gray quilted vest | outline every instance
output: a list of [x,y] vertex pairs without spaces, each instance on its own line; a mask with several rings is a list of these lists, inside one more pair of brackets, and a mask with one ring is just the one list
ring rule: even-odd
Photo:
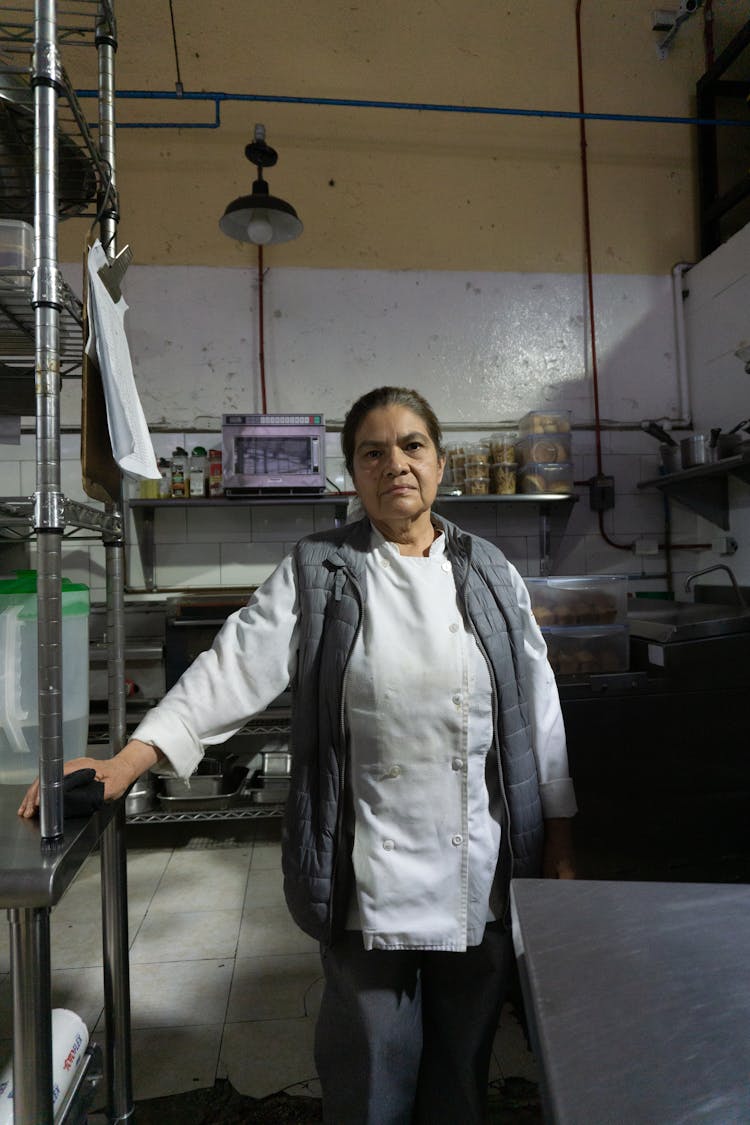
[[[350,842],[344,836],[344,801],[347,754],[344,736],[343,690],[346,665],[361,623],[365,596],[365,560],[372,533],[367,519],[347,527],[326,531],[300,541],[294,551],[300,603],[300,640],[292,710],[292,775],[283,828],[282,857],[285,896],[292,916],[301,928],[316,939],[329,942],[343,923],[351,889]],[[509,876],[538,876],[544,833],[537,774],[528,715],[522,622],[505,557],[494,545],[463,532],[441,517],[432,516],[446,535],[446,553],[453,566],[460,604],[488,661],[494,690],[495,744],[507,815],[502,840],[511,847],[505,862],[498,862],[499,893],[505,896]]]

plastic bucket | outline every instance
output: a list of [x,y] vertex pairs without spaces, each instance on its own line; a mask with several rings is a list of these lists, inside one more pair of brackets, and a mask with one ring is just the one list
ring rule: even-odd
[[[15,579],[0,581],[0,784],[28,784],[38,775],[40,738],[39,739],[37,652],[38,618],[37,577],[35,571],[18,571]],[[67,760],[84,755],[88,739],[89,701],[88,646],[89,588],[62,578],[62,678],[63,756]]]

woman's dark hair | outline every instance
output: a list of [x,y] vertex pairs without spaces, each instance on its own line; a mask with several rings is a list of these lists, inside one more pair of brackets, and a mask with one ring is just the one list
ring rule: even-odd
[[425,398],[415,390],[403,387],[384,386],[373,390],[360,397],[347,412],[341,434],[341,444],[347,470],[352,476],[356,434],[360,426],[369,413],[376,409],[391,406],[403,406],[422,418],[426,426],[428,434],[436,449],[438,457],[444,456],[441,427],[433,410]]

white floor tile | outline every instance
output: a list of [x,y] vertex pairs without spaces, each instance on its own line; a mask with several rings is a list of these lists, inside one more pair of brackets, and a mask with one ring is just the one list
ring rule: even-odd
[[241,910],[221,910],[179,913],[159,910],[154,907],[146,915],[131,948],[131,964],[158,962],[168,962],[235,957],[241,917]]
[[251,867],[250,873],[247,881],[245,899],[245,911],[257,908],[271,906],[285,906],[282,875],[281,870]]
[[220,1073],[223,1068],[235,1089],[245,1096],[261,1098],[314,1078],[316,1073],[313,1055],[314,1020],[309,1018],[226,1024],[221,1048]]
[[317,951],[319,947],[317,942],[302,932],[293,921],[286,906],[277,906],[259,907],[255,910],[246,909],[243,915],[237,950],[237,957],[263,956],[271,951],[275,954],[286,954]]
[[[98,967],[85,967],[81,968],[53,971],[51,975],[52,999],[52,1008],[66,1008],[76,1012],[84,1022],[91,1032],[101,1017],[104,1005],[104,998],[102,969]],[[13,1030],[12,1007],[12,988],[10,978],[6,976],[0,984],[0,1038],[12,1038]]]
[[251,863],[251,872],[262,870],[276,870],[281,876],[281,844],[275,840],[256,840],[253,849]]
[[170,1028],[224,1023],[233,970],[233,959],[223,959],[150,964],[133,964],[130,969],[131,1025],[134,1029],[159,1027]]
[[102,951],[102,930],[100,921],[85,921],[79,922],[56,917],[54,910],[51,919],[51,965],[53,970],[97,966],[101,966],[103,962]]
[[262,956],[237,959],[226,1016],[227,1022],[249,1021],[303,1017],[307,1014],[307,995],[321,976],[320,958],[317,953],[289,955]]
[[153,906],[164,911],[202,911],[242,909],[250,859],[250,848],[180,852],[172,855],[152,899]]
[[202,1025],[162,1029],[135,1029],[132,1034],[133,1092],[135,1101],[165,1096],[214,1085],[222,1033],[222,1023],[214,1025]]

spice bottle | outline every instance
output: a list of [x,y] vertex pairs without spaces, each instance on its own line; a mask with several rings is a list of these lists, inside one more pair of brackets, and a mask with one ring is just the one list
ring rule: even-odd
[[207,472],[207,454],[205,448],[201,446],[197,446],[192,449],[189,464],[189,496],[198,498],[206,496]]
[[215,497],[223,495],[223,484],[222,449],[209,449],[208,478],[208,488],[209,496]]
[[171,496],[174,498],[186,498],[189,494],[188,461],[188,455],[186,450],[182,447],[178,447],[173,451],[171,463]]
[[160,457],[158,461],[158,466],[161,478],[159,485],[159,498],[168,498],[171,493],[171,462],[166,458]]

